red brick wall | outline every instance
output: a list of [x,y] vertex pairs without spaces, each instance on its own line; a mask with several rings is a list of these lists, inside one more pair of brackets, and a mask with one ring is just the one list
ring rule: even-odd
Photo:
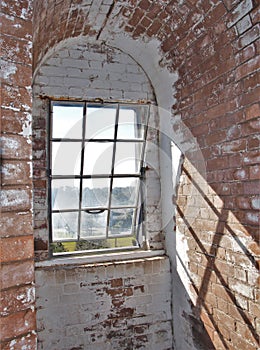
[[[43,1],[35,1],[35,31],[36,37],[34,54],[36,65],[51,46],[68,37],[82,35],[95,38],[100,37],[104,25],[111,25],[109,36],[113,35],[113,28],[118,28],[134,39],[159,40],[160,44],[161,65],[178,74],[178,79],[174,86],[176,102],[173,106],[174,115],[179,115],[195,137],[203,154],[206,171],[201,178],[192,159],[185,158],[178,198],[178,229],[188,244],[188,262],[187,269],[194,301],[194,314],[188,318],[196,321],[201,318],[216,349],[257,349],[259,329],[259,281],[257,273],[259,260],[259,157],[259,75],[257,71],[259,64],[259,7],[254,0],[235,1],[230,0],[198,1],[188,0],[181,2],[175,1],[130,0],[126,3],[106,1],[102,4],[112,4],[107,14],[95,21],[92,18],[96,8],[90,4],[81,8],[75,0],[69,8],[69,2],[52,1],[48,9]],[[196,211],[189,210],[189,215],[184,215],[193,204]],[[59,16],[58,22],[55,16]]]
[[0,233],[1,243],[1,253],[0,258],[1,268],[0,279],[1,283],[0,302],[0,345],[1,349],[36,349],[34,298],[34,262],[32,220],[31,145],[30,131],[31,123],[31,41],[32,25],[31,18],[32,14],[30,1],[9,1],[1,3],[2,48],[1,125],[2,151],[1,192],[1,229]]

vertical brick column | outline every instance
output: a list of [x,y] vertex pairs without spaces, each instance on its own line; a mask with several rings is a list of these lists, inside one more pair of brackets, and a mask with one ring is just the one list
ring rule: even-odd
[[1,164],[1,226],[0,235],[1,241],[0,268],[0,346],[1,350],[10,349],[20,349],[25,348],[29,350],[36,349],[34,297],[34,268],[33,255],[34,257],[32,222],[32,190],[31,167],[31,46],[32,23],[31,1],[11,1],[1,3],[2,42],[1,57],[2,74],[1,95],[1,139],[2,143]]

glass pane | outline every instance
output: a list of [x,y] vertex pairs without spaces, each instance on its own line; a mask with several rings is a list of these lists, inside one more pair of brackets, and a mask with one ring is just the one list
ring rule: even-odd
[[89,106],[87,107],[86,130],[85,139],[114,139],[115,122],[116,116],[116,106],[102,107],[93,107]]
[[69,105],[65,106],[57,105],[53,105],[53,114],[52,137],[55,138],[71,138],[82,139],[82,131],[83,109],[83,105],[75,106],[71,106]]
[[81,224],[80,237],[83,238],[89,238],[87,239],[98,237],[106,237],[107,215],[107,210],[103,211],[105,212],[98,213],[98,211],[93,213],[81,212]]
[[78,216],[78,212],[67,212],[65,213],[53,213],[52,216],[52,229],[53,241],[71,239],[77,239]]
[[58,180],[54,179],[56,180],[52,180],[52,210],[74,209],[78,209],[79,207],[79,189],[80,181],[76,179],[66,179]]
[[80,173],[81,147],[81,142],[52,142],[52,175],[79,175]]
[[110,238],[107,240],[110,247],[115,248],[124,248],[139,247],[139,245],[137,241],[134,236],[127,236],[129,237],[121,236],[117,236],[114,238]]
[[101,143],[97,142],[89,142],[85,144],[84,165],[84,172],[83,170],[84,175],[101,174],[111,174],[112,160],[113,146],[113,142],[105,142]]
[[112,206],[119,206],[123,205],[130,206],[135,206],[136,204],[138,187],[139,183],[139,179],[137,178],[114,178],[113,180],[112,197]]
[[138,174],[140,171],[140,162],[141,160],[143,143],[141,142],[117,142],[116,147],[115,164],[114,173],[117,174]]
[[107,207],[108,203],[108,198],[110,186],[110,179],[85,179],[87,180],[83,180],[82,201],[82,207]]
[[112,235],[120,235],[124,234],[131,235],[132,233],[132,226],[134,211],[133,209],[115,209],[110,211],[110,217],[109,234]]
[[137,115],[134,109],[130,109],[125,107],[120,107],[118,125],[117,139],[132,139],[141,138],[143,137],[143,133],[144,127],[139,123],[138,125]]

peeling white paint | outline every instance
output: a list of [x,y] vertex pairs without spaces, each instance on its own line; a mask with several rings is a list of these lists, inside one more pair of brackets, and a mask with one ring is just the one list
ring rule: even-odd
[[6,145],[6,148],[15,150],[19,148],[20,144],[19,143],[16,139],[10,138],[4,136],[1,138],[3,143]]
[[2,206],[3,207],[14,206],[27,205],[29,202],[29,196],[26,190],[6,190],[5,191],[1,191],[0,195]]
[[5,61],[1,59],[0,60],[0,64],[1,68],[0,72],[0,76],[2,79],[6,79],[6,80],[10,78],[10,76],[15,74],[17,70],[17,67],[15,63]]
[[246,217],[251,223],[258,224],[259,216],[258,218],[258,213],[252,213],[248,212],[250,213],[246,213]]
[[21,110],[18,108],[14,107],[10,105],[8,106],[2,106],[3,109],[16,111],[18,112]]
[[21,17],[23,19],[27,19],[28,17],[28,10],[25,8],[23,8],[21,12],[20,18]]
[[10,344],[10,350],[14,350],[14,347],[17,342],[15,339],[11,341]]
[[8,177],[12,176],[12,175],[14,171],[18,174],[22,173],[21,172],[21,169],[14,164],[7,163],[2,166],[2,173],[4,177]]
[[260,210],[260,198],[253,198],[252,201],[252,205],[253,209]]
[[19,300],[19,301],[24,299],[25,298],[25,294],[22,294],[18,295],[16,299]]
[[32,135],[32,130],[31,123],[27,121],[25,121],[25,122],[22,126],[22,132],[18,134],[22,134],[24,137],[28,137]]
[[30,57],[31,59],[32,55],[32,41],[29,41],[27,45],[26,46],[26,51],[28,55],[28,57]]

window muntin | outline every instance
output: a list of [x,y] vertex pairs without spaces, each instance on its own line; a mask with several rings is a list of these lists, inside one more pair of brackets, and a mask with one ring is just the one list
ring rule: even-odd
[[54,248],[54,253],[60,249],[61,245],[70,251],[99,249],[138,248],[144,239],[143,224],[143,198],[142,187],[144,166],[143,162],[149,112],[149,105],[115,104],[96,104],[84,102],[69,102],[51,101],[50,107],[50,141],[49,146],[50,152],[49,191],[51,199],[50,212],[50,238]]

